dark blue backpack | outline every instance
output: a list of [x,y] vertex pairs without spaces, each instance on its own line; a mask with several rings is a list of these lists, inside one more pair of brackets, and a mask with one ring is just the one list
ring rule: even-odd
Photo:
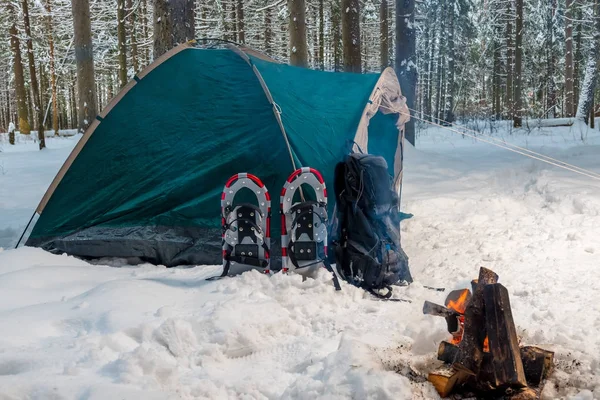
[[[336,211],[332,231],[333,239],[331,245],[337,271],[343,279],[370,292],[379,297],[390,298],[393,285],[407,285],[413,281],[408,266],[408,258],[400,246],[400,224],[399,199],[397,194],[393,189],[392,178],[389,173],[387,163],[383,157],[359,153],[347,155],[344,161],[336,165],[334,181],[334,188],[336,199]],[[379,293],[379,289],[388,289],[386,294]]]

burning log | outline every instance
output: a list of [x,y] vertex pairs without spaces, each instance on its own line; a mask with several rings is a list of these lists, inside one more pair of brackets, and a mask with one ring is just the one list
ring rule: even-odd
[[462,369],[472,375],[477,375],[481,364],[483,360],[483,347],[486,336],[485,321],[485,315],[483,293],[483,289],[485,285],[496,283],[499,277],[491,270],[481,267],[478,280],[471,300],[465,311],[464,331],[462,339],[459,346],[459,350],[453,365],[458,369]]
[[527,386],[521,358],[518,340],[510,305],[508,291],[503,285],[496,283],[487,285],[483,289],[483,297],[485,305],[486,325],[490,346],[490,350],[493,356],[495,382],[497,387],[523,387]]
[[[533,386],[539,385],[552,371],[554,364],[554,353],[534,346],[525,346],[520,348],[520,356],[522,360],[525,377],[527,384]],[[458,352],[458,346],[443,340],[439,345],[437,359],[451,365]],[[493,353],[484,353],[484,357],[477,380],[485,381],[489,379],[490,382],[495,382],[493,358]]]
[[471,282],[473,294],[467,289],[451,292],[445,302],[446,307],[426,301],[423,308],[425,314],[444,316],[453,340],[440,342],[437,358],[446,364],[445,368],[431,372],[428,378],[443,398],[454,391],[474,392],[487,398],[500,397],[512,400],[520,400],[539,399],[544,381],[552,370],[554,363],[554,353],[537,347],[527,346],[520,348],[513,318],[507,289],[502,285],[497,283],[498,277],[494,272],[481,267],[479,278]]

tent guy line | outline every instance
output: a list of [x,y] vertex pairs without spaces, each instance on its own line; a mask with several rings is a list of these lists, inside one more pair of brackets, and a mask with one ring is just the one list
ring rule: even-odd
[[[548,160],[561,163],[567,166],[578,170],[582,172],[594,175],[600,178],[600,174],[590,170],[571,164],[565,162],[551,157],[517,145],[509,143],[504,140],[498,139],[491,135],[487,135],[465,127],[461,126],[459,128],[465,131],[469,132],[473,132],[475,135],[484,136],[494,141],[495,142],[500,143],[509,147],[515,148],[533,155],[537,156],[542,157]],[[414,113],[418,113],[426,117],[437,119],[435,116],[422,113],[414,109],[408,109]],[[451,126],[452,124],[446,120],[438,119],[438,120]]]
[[[595,172],[586,170],[580,167],[571,168],[567,166],[569,164],[559,160],[555,160],[566,165],[559,164],[555,162],[521,151],[515,149],[504,145],[483,139],[474,135],[444,126],[424,119],[408,113],[410,117],[440,128],[448,130],[452,132],[467,136],[479,141],[490,144],[521,155],[544,162],[551,165],[583,175],[596,180],[600,180],[600,177]],[[540,156],[550,158],[546,156],[540,154]],[[407,114],[405,113],[401,112],[403,114]]]

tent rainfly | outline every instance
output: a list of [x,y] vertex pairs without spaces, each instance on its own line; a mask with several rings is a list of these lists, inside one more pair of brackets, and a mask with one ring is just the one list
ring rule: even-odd
[[[279,63],[249,48],[231,45],[218,49],[201,49],[192,41],[172,49],[136,75],[104,109],[84,134],[49,187],[36,210],[38,217],[25,245],[40,247],[54,253],[65,253],[85,258],[116,257],[132,258],[168,266],[187,264],[212,265],[221,263],[220,195],[224,184],[230,176],[240,172],[248,172],[260,177],[271,192],[278,193],[289,174],[297,168],[308,165],[321,171],[328,186],[332,188],[334,167],[355,144],[366,152],[383,156],[388,163],[397,191],[401,190],[404,123],[408,120],[408,110],[394,71],[389,67],[379,74],[334,73],[301,68]],[[275,218],[271,233],[273,268],[280,258],[279,227]]]

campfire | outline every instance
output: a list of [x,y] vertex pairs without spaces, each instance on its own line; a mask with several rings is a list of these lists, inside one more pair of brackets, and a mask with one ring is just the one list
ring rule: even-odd
[[471,282],[472,289],[455,290],[448,295],[444,306],[426,301],[423,308],[423,313],[444,317],[447,323],[448,330],[452,335],[451,340],[440,342],[437,358],[445,363],[440,369],[430,372],[428,379],[435,387],[441,397],[447,397],[452,393],[481,396],[488,398],[507,398],[513,400],[539,399],[544,382],[554,365],[554,353],[534,346],[526,346],[520,347],[513,318],[507,289],[498,282],[498,275],[486,268],[481,268],[478,279]]

